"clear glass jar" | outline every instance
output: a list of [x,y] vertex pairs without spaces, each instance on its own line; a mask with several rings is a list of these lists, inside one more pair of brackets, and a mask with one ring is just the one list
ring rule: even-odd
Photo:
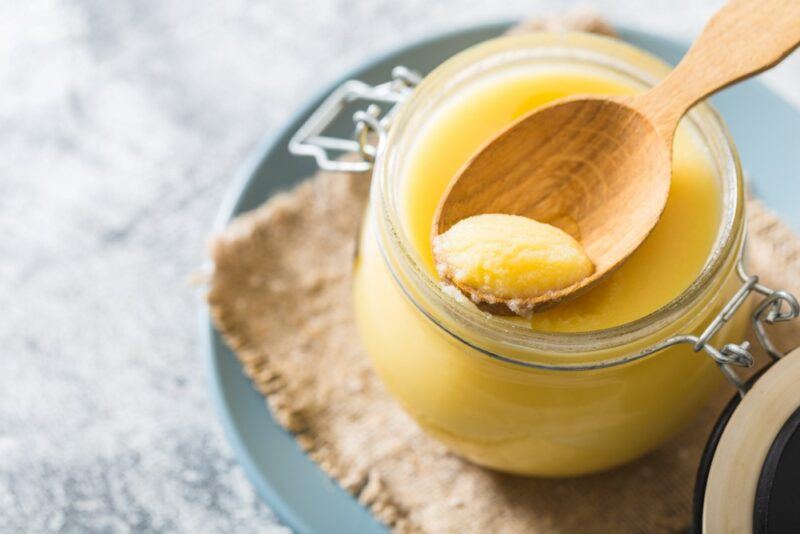
[[[630,461],[663,443],[691,418],[719,384],[722,376],[714,360],[685,342],[647,354],[656,345],[679,334],[701,334],[742,285],[736,271],[744,240],[742,175],[736,151],[721,120],[708,105],[698,105],[687,117],[699,132],[714,163],[720,187],[722,214],[713,249],[700,275],[680,296],[650,315],[617,327],[584,333],[550,333],[534,331],[527,325],[488,316],[475,308],[457,303],[423,265],[404,231],[398,204],[400,171],[416,134],[435,108],[453,96],[463,84],[493,72],[531,62],[563,62],[608,70],[648,87],[669,71],[666,65],[647,54],[621,42],[582,34],[533,34],[496,39],[470,49],[449,60],[424,79],[398,111],[375,159],[370,203],[365,217],[355,275],[356,318],[366,349],[386,386],[424,430],[470,461],[502,471],[539,476],[571,476],[602,470]],[[743,340],[748,316],[742,312],[723,325],[712,341],[717,345]]]

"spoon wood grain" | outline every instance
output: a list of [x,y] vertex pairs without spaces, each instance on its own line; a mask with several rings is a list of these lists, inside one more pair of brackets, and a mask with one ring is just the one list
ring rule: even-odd
[[[525,306],[535,310],[586,289],[617,267],[642,243],[658,221],[666,203],[670,185],[673,136],[680,118],[697,102],[715,92],[777,64],[800,44],[800,0],[731,0],[710,21],[681,62],[660,84],[643,93],[628,97],[580,96],[561,100],[527,114],[488,142],[465,164],[444,193],[434,217],[432,237],[444,232],[461,219],[484,213],[502,213],[526,216],[561,228],[580,241],[596,268],[593,274],[565,288],[525,300]],[[471,287],[458,288],[493,312],[506,312],[503,300]]]

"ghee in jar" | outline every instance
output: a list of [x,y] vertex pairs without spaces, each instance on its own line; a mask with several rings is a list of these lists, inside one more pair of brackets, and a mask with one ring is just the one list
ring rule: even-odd
[[[469,301],[440,289],[429,238],[434,211],[447,183],[472,153],[492,135],[523,114],[557,98],[578,93],[622,94],[640,90],[669,70],[654,57],[618,41],[582,34],[536,34],[497,39],[461,53],[431,73],[396,117],[388,143],[376,161],[370,205],[365,216],[354,279],[355,316],[363,344],[379,377],[407,412],[429,434],[472,462],[502,471],[539,476],[571,476],[603,470],[639,457],[665,441],[696,413],[722,379],[714,361],[688,345],[676,345],[632,361],[628,358],[674,335],[700,333],[740,286],[734,267],[743,246],[741,175],[734,149],[717,117],[703,105],[693,111],[676,133],[672,187],[664,215],[652,234],[617,272],[583,296],[527,319],[483,316]],[[741,341],[748,319],[740,313],[723,327],[713,342]],[[649,75],[647,83],[635,73]]]

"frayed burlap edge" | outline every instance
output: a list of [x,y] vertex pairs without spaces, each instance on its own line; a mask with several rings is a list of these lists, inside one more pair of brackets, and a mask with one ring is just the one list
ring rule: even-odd
[[[291,378],[284,375],[272,364],[276,355],[262,352],[259,346],[250,345],[250,337],[242,334],[244,328],[239,315],[233,311],[238,305],[229,306],[229,292],[224,284],[215,283],[214,275],[207,298],[212,317],[222,337],[241,362],[245,373],[259,392],[265,396],[266,403],[277,422],[294,435],[299,446],[332,478],[344,489],[350,493],[379,520],[397,532],[419,532],[408,520],[407,512],[394,501],[377,472],[373,470],[348,470],[342,464],[335,449],[317,437],[303,408],[299,407],[290,394],[287,383]],[[211,244],[211,257],[216,265],[228,265],[232,251],[264,240],[265,236],[258,235],[262,228],[273,225],[286,218],[295,217],[293,201],[299,196],[305,201],[312,201],[318,196],[315,190],[322,182],[335,187],[361,189],[352,195],[351,201],[365,200],[369,178],[365,176],[337,175],[320,173],[316,178],[307,180],[288,193],[278,195],[265,205],[234,220],[222,236],[215,237]],[[353,205],[344,226],[358,227],[353,217],[358,218],[365,205]],[[244,282],[255,290],[262,285],[263,280],[248,280]],[[355,236],[348,241],[352,246],[344,255],[352,257],[355,247]],[[337,198],[346,193],[338,193]]]

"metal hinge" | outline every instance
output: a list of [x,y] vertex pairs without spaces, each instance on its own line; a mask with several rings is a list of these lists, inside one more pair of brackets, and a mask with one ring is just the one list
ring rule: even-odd
[[744,283],[719,313],[699,336],[689,335],[674,336],[648,349],[646,353],[653,353],[673,345],[689,343],[695,352],[703,351],[713,358],[727,378],[739,391],[740,395],[744,395],[747,390],[746,384],[738,375],[731,366],[750,367],[754,366],[754,358],[750,350],[750,342],[729,343],[718,349],[710,343],[711,338],[733,317],[751,294],[756,293],[764,297],[751,314],[751,323],[758,341],[773,360],[777,360],[785,355],[774,345],[766,331],[766,326],[795,319],[800,315],[800,304],[795,296],[785,291],[774,290],[760,283],[757,275],[747,275],[743,260],[740,258],[737,265],[737,274]]
[[[349,172],[366,172],[371,170],[380,145],[383,143],[392,118],[400,104],[406,100],[421,79],[420,74],[399,65],[392,70],[392,80],[375,86],[356,80],[349,80],[333,91],[311,115],[290,140],[288,147],[292,154],[314,157],[320,169],[328,171]],[[353,117],[355,128],[352,138],[336,137],[324,134],[325,131],[348,105],[360,101],[368,102],[367,109],[356,111]],[[389,106],[385,113],[380,105]]]

